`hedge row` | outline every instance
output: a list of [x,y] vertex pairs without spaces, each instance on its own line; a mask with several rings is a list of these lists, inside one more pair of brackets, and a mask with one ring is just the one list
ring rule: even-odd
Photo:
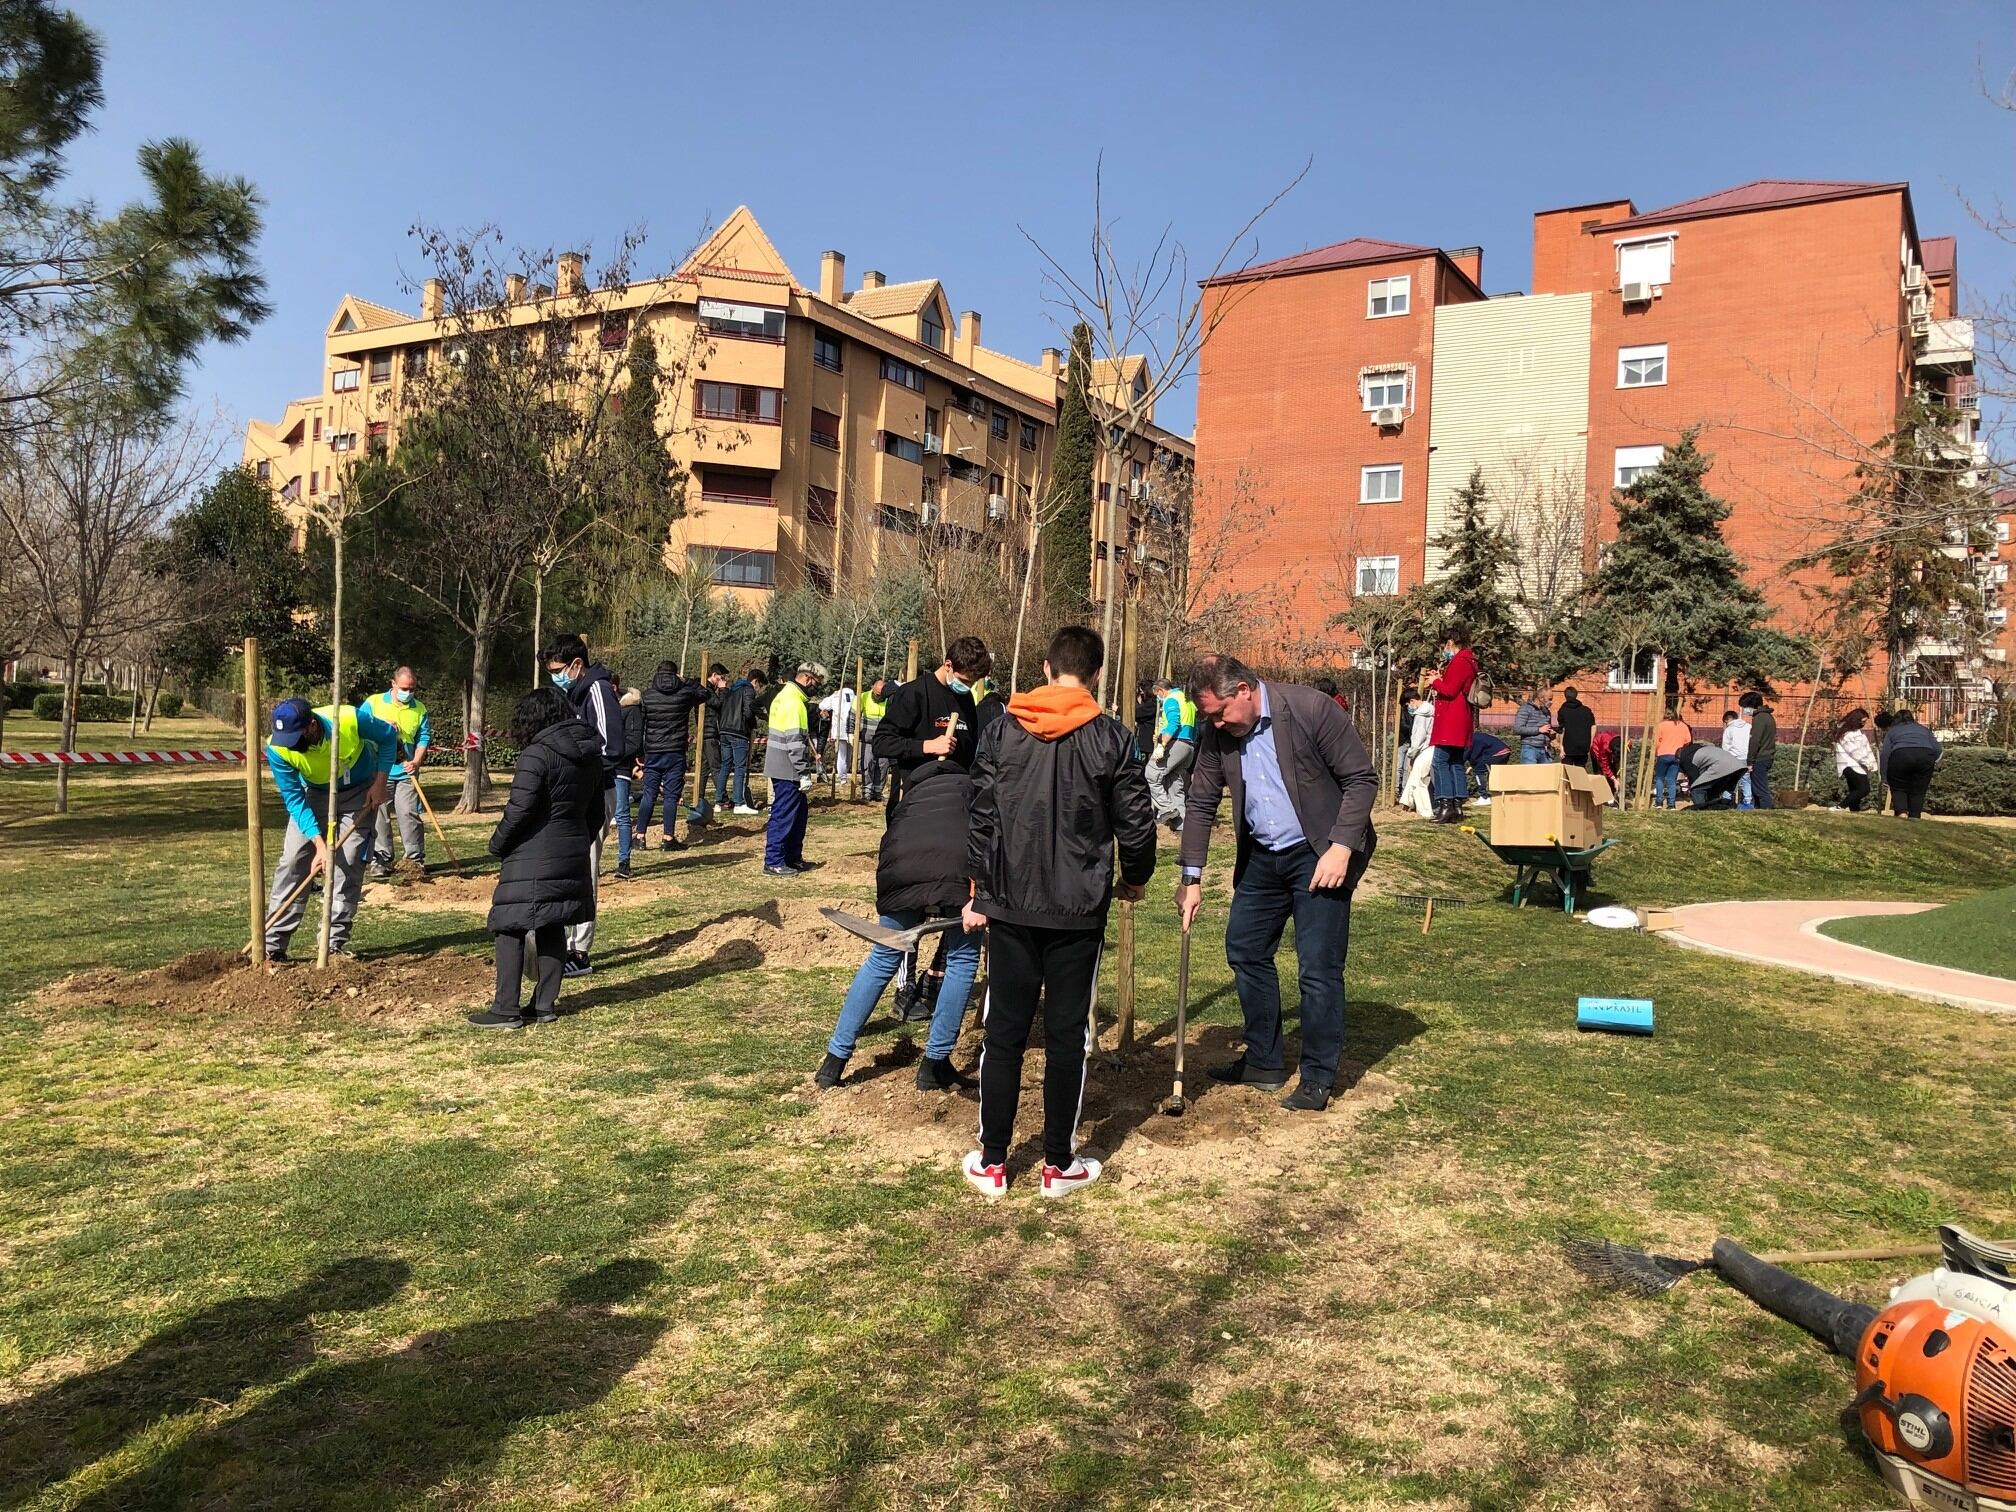
[[[130,720],[132,713],[132,700],[124,695],[92,694],[80,694],[77,703],[77,717],[80,722],[112,722]],[[32,702],[32,714],[36,719],[54,722],[62,720],[64,697],[61,690],[37,695]]]

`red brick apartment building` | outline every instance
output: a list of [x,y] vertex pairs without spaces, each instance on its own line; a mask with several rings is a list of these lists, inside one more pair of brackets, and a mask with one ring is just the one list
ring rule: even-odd
[[[1793,629],[1799,602],[1787,565],[1827,539],[1830,505],[1851,493],[1856,451],[1886,434],[1913,383],[1935,390],[1962,413],[1954,446],[1986,466],[1975,431],[1972,322],[1956,317],[1953,238],[1919,236],[1908,185],[1766,180],[1644,213],[1622,199],[1536,213],[1531,294],[1485,296],[1479,248],[1451,252],[1359,237],[1207,283],[1207,315],[1215,324],[1200,361],[1197,438],[1199,536],[1206,539],[1241,492],[1276,510],[1271,548],[1242,565],[1243,586],[1291,577],[1298,625],[1319,627],[1357,595],[1403,592],[1437,570],[1425,541],[1443,528],[1451,494],[1481,465],[1501,510],[1551,489],[1574,491],[1589,522],[1584,558],[1610,529],[1610,492],[1656,460],[1682,429],[1697,425],[1715,464],[1708,483],[1734,506],[1725,534]],[[1983,558],[2006,661],[2010,650],[1996,559]]]

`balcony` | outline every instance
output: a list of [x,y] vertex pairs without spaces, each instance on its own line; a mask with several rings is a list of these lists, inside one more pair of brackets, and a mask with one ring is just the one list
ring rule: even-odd
[[1931,319],[1916,358],[1918,367],[1948,367],[1971,366],[1974,361],[1974,325],[1969,318]]

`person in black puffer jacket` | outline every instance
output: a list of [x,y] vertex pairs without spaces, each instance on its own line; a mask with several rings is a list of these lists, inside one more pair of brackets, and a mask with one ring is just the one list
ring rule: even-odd
[[[877,872],[877,906],[883,926],[906,930],[930,918],[957,917],[967,900],[967,825],[974,787],[966,767],[951,759],[938,759],[912,769],[881,841]],[[944,972],[917,1077],[918,1090],[943,1092],[972,1083],[953,1069],[950,1062],[980,958],[982,932],[955,927],[945,935]],[[846,996],[815,1082],[824,1089],[839,1085],[861,1030],[905,956],[892,947],[876,944],[859,970]]]
[[[485,1028],[516,1028],[554,1020],[566,953],[566,929],[596,916],[590,844],[605,822],[602,741],[597,731],[574,714],[564,694],[544,686],[524,696],[514,711],[511,734],[520,751],[507,804],[490,839],[489,850],[503,861],[486,924],[496,941],[497,991],[491,1009],[468,1017],[472,1025]],[[537,958],[537,983],[529,1012],[519,1006],[527,935],[533,939]]]
[[633,844],[639,848],[646,847],[654,808],[662,791],[664,805],[661,850],[679,849],[674,830],[677,810],[684,787],[694,710],[707,699],[710,689],[703,681],[683,679],[673,661],[661,661],[642,697],[645,744],[641,798]]

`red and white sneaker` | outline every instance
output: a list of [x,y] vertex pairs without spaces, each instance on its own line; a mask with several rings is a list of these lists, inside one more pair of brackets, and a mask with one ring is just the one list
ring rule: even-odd
[[985,1199],[996,1200],[1005,1195],[1008,1183],[1004,1164],[987,1164],[982,1151],[976,1149],[968,1153],[962,1164],[962,1173],[969,1184]]
[[1042,1173],[1041,1195],[1046,1198],[1062,1197],[1091,1184],[1099,1178],[1103,1168],[1099,1160],[1076,1156],[1068,1167],[1062,1168],[1046,1163]]

